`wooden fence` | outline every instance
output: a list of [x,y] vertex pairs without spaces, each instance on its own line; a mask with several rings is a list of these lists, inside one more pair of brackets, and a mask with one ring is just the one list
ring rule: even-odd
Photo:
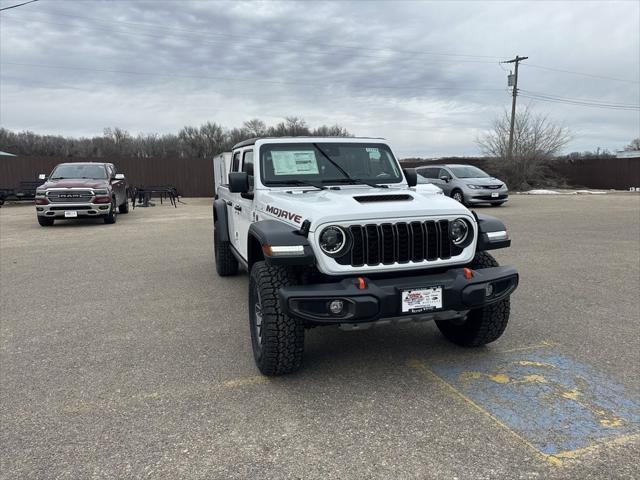
[[[130,185],[163,185],[168,184],[176,186],[181,196],[190,197],[213,197],[213,165],[211,159],[193,158],[116,158],[99,160],[115,164],[119,172],[124,173]],[[640,187],[640,158],[593,158],[591,159],[561,160],[553,163],[552,167],[565,178],[568,185],[578,187],[627,190],[631,187]],[[77,158],[70,160],[53,157],[0,156],[0,188],[16,188],[21,181],[35,181],[39,173],[49,174],[55,165],[64,161],[97,161]],[[455,160],[433,161],[419,163],[423,165],[435,163],[465,163],[475,165],[491,172],[484,158],[460,158]],[[403,166],[416,166],[415,162],[403,162]]]
[[52,157],[0,156],[0,188],[16,188],[21,181],[31,181],[36,180],[39,173],[49,174],[56,165],[63,162],[102,161],[115,164],[119,173],[124,173],[130,185],[174,185],[181,196],[192,197],[213,197],[213,165],[211,159],[193,158],[123,158],[83,159],[79,158],[67,159]]

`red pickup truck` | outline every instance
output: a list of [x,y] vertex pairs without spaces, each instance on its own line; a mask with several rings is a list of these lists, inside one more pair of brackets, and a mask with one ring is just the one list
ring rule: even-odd
[[35,200],[38,223],[42,226],[50,226],[54,224],[55,219],[66,219],[84,217],[102,217],[107,224],[112,224],[116,222],[118,213],[128,213],[129,209],[128,198],[128,185],[123,174],[117,173],[114,165],[110,163],[62,163],[57,165],[48,177],[42,173],[39,177],[47,181],[36,189]]

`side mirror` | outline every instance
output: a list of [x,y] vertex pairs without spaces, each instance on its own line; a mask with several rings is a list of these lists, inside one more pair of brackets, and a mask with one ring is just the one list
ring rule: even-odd
[[46,180],[46,174],[39,174],[38,177],[39,180]]
[[229,172],[229,189],[231,193],[247,193],[249,190],[249,175],[245,172]]
[[407,181],[407,183],[409,187],[413,187],[417,185],[417,173],[415,169],[413,168],[405,168],[407,169],[403,169],[403,172]]
[[121,173],[117,173],[114,175],[114,179],[117,180],[123,180],[125,179],[125,175]]
[[441,180],[447,183],[449,182],[449,177],[447,176],[441,176],[440,179]]

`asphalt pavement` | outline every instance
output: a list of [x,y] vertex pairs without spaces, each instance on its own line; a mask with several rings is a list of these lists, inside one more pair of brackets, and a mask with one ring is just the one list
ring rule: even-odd
[[216,277],[213,258],[211,199],[185,199],[186,205],[137,208],[108,226],[99,220],[59,222],[49,229],[38,226],[32,204],[0,207],[0,479],[171,478],[191,479],[266,478],[343,479],[347,478],[502,479],[640,479],[640,195],[611,195],[513,196],[505,207],[477,209],[505,220],[513,240],[512,248],[494,253],[498,261],[518,267],[522,282],[513,297],[510,323],[501,340],[472,351],[448,344],[433,324],[414,324],[352,332],[323,327],[308,331],[303,369],[281,378],[262,378],[253,363],[248,326],[246,272],[230,278]]

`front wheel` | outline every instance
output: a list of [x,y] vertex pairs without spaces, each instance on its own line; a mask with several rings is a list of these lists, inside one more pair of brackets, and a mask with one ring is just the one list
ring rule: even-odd
[[460,203],[464,204],[464,196],[461,190],[454,190],[451,196],[452,198]]
[[303,358],[305,329],[302,320],[286,315],[281,309],[277,291],[281,288],[295,283],[294,277],[289,269],[281,266],[271,266],[262,261],[254,263],[250,273],[249,298],[249,312],[252,347],[255,361],[261,373],[270,376],[281,375],[293,372],[300,368]]
[[108,214],[104,216],[104,223],[107,224],[115,224],[117,220],[117,214],[116,203],[115,198],[113,198],[111,204],[110,210]]
[[[436,321],[436,325],[444,336],[451,342],[464,347],[478,347],[492,342],[498,339],[506,329],[510,313],[510,298],[508,297],[500,301],[468,312],[465,320],[461,322],[444,320]],[[474,270],[499,266],[498,262],[487,252],[478,252],[468,267]]]
[[119,206],[119,213],[122,214],[127,214],[129,211],[129,204],[128,193],[125,197],[125,200],[123,204]]

